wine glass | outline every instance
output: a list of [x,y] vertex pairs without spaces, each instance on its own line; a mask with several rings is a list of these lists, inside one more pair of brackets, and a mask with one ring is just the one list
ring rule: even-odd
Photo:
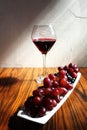
[[31,36],[32,41],[34,44],[42,54],[43,58],[43,74],[36,79],[37,84],[38,83],[40,83],[44,80],[42,79],[47,76],[46,65],[46,55],[50,50],[56,41],[55,33],[53,27],[50,25],[34,25]]

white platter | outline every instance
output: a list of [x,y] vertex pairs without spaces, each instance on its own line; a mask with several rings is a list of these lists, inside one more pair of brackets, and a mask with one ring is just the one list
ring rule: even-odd
[[27,120],[32,121],[37,123],[44,124],[52,117],[63,104],[67,99],[73,91],[79,81],[81,74],[80,72],[79,72],[75,81],[73,85],[73,89],[69,90],[68,92],[61,100],[57,105],[57,106],[53,108],[54,109],[46,113],[46,115],[42,117],[34,118],[31,117],[25,114],[24,114],[23,110],[19,110],[17,114],[17,116],[18,116]]

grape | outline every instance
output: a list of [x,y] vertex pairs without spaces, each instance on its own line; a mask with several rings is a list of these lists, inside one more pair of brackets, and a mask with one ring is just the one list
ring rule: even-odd
[[68,67],[73,68],[74,64],[72,63],[71,62],[68,66]]
[[33,96],[30,96],[26,101],[24,105],[25,105],[25,109],[30,110],[33,104]]
[[67,83],[67,89],[70,90],[73,88],[73,85],[69,83]]
[[53,109],[52,100],[53,99],[48,98],[50,99],[46,98],[44,101],[43,99],[42,106],[46,108],[46,111],[52,110]]
[[56,101],[58,104],[60,101],[60,96],[58,95],[53,97]]
[[53,109],[53,105],[52,104],[53,102],[51,98],[44,98],[43,104],[47,111],[49,111]]
[[42,88],[43,89],[39,88],[33,91],[33,96],[41,96],[41,98],[44,94],[44,89]]
[[48,97],[44,97],[42,102],[42,106],[47,107],[45,106],[52,105],[52,99]]
[[53,96],[57,96],[59,93],[58,89],[56,88],[52,90],[52,94]]
[[62,87],[66,87],[67,86],[67,82],[66,78],[62,78],[59,83],[60,86]]
[[67,74],[68,82],[72,82],[72,77],[68,72]]
[[38,111],[38,116],[41,117],[45,115],[46,113],[46,108],[41,106]]
[[59,75],[66,75],[66,71],[64,70],[60,70],[59,73]]
[[74,71],[74,69],[70,67],[68,71],[71,75]]
[[61,70],[63,70],[63,67],[58,67],[59,72]]
[[38,114],[39,106],[35,105],[35,107],[34,105],[30,111],[30,113],[29,113],[31,117],[35,117],[34,118],[38,116]]
[[37,89],[33,91],[33,96],[38,96],[39,94],[39,90]]
[[76,78],[77,77],[77,73],[75,72],[73,72],[72,75],[73,78]]
[[75,78],[72,78],[71,84],[72,82],[72,85],[75,81]]
[[57,106],[57,101],[54,99],[52,99],[52,103],[53,107]]
[[44,88],[38,88],[39,92],[38,96],[42,96],[40,97],[44,96]]
[[41,97],[37,96],[36,95],[33,99],[34,104],[40,104],[41,102]]
[[79,68],[78,67],[73,70],[77,73],[79,72]]
[[77,65],[75,64],[73,64],[73,69],[77,68]]
[[63,69],[67,71],[68,71],[68,66],[66,64]]
[[67,76],[65,75],[59,75],[59,78],[60,80],[64,78],[67,80]]
[[77,68],[77,65],[73,63],[71,63],[70,62],[69,67],[74,69]]
[[50,78],[47,77],[43,79],[45,80],[42,82],[44,82],[44,86],[47,87],[52,87],[52,80],[51,82]]
[[55,75],[54,74],[50,74],[47,76],[51,79],[49,80],[53,80],[55,77]]
[[53,81],[52,86],[52,87],[57,88],[59,85],[60,84],[56,81]]
[[52,89],[50,88],[45,88],[44,91],[45,95],[51,95],[52,91]]
[[47,105],[46,108],[47,111],[51,111],[53,109],[53,105],[51,104],[52,105]]
[[67,79],[66,73],[68,73],[64,70],[60,70],[59,73],[59,79],[66,78]]
[[66,88],[62,87],[60,87],[59,89],[58,87],[60,97],[62,95],[64,95],[68,92]]
[[40,86],[37,88],[43,91],[44,90],[44,86]]

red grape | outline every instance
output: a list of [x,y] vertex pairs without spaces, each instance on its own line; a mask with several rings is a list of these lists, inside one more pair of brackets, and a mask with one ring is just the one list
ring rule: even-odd
[[77,65],[73,63],[71,63],[70,62],[69,67],[74,69],[77,68]]
[[53,105],[51,104],[52,105],[47,105],[46,108],[47,111],[51,111],[53,109]]
[[77,73],[79,72],[79,68],[78,67],[73,70]]
[[74,64],[72,63],[70,63],[69,66],[71,68],[73,68]]
[[62,78],[59,83],[60,86],[62,87],[66,87],[67,86],[67,82],[66,78]]
[[43,79],[45,80],[42,82],[44,82],[44,86],[47,87],[52,87],[52,80],[51,82],[50,78],[47,77]]
[[39,106],[35,105],[31,108],[29,115],[30,114],[31,117],[37,117],[38,115]]
[[47,97],[48,98],[45,97],[43,101],[43,103],[45,106],[53,104],[52,103],[52,99]]
[[60,96],[58,95],[53,97],[56,101],[58,104],[60,101]]
[[38,111],[38,116],[41,117],[45,115],[46,113],[46,108],[41,106]]
[[33,99],[34,104],[40,104],[41,102],[41,97],[37,96],[36,95]]
[[59,95],[64,95],[68,92],[66,88],[62,87],[60,87],[59,89],[58,87],[59,93]]
[[59,72],[61,70],[63,70],[63,67],[58,67]]
[[37,89],[33,91],[33,96],[35,96],[39,95],[39,90]]
[[53,81],[52,86],[52,87],[57,88],[59,85],[60,84],[56,81]]
[[39,88],[33,91],[33,96],[38,96],[42,97],[44,94],[44,89],[42,88],[43,89]]
[[63,69],[67,71],[68,70],[68,66],[66,64]]
[[73,88],[73,85],[69,83],[67,83],[67,89],[70,90]]
[[70,67],[69,70],[68,70],[71,75],[74,71],[74,69]]
[[55,75],[54,74],[50,74],[47,76],[51,79],[49,80],[53,80],[55,77]]
[[60,70],[59,73],[59,79],[66,78],[67,79],[66,73],[68,73],[64,70]]
[[56,88],[52,90],[52,94],[53,96],[57,96],[59,93],[58,89]]
[[26,106],[24,107],[30,109],[32,107],[33,101],[33,96],[32,96],[28,97],[28,98],[25,103],[24,105]]
[[77,77],[77,73],[75,72],[73,72],[72,75],[73,78],[76,78]]
[[52,103],[53,107],[57,106],[57,101],[54,99],[52,99]]
[[60,70],[59,73],[59,75],[66,75],[66,71],[64,70]]
[[44,91],[45,95],[51,95],[52,91],[52,89],[50,88],[45,88]]

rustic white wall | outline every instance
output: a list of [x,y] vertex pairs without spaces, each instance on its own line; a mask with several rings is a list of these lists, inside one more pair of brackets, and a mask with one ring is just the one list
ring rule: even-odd
[[34,24],[52,24],[54,27],[56,34],[57,38],[57,42],[56,43],[47,55],[47,66],[54,67],[67,64],[70,62],[74,62],[75,63],[79,66],[86,66],[87,68],[87,0],[35,0],[0,0],[0,67],[42,67],[42,56],[41,54],[34,45],[31,40],[31,34],[32,28]]

